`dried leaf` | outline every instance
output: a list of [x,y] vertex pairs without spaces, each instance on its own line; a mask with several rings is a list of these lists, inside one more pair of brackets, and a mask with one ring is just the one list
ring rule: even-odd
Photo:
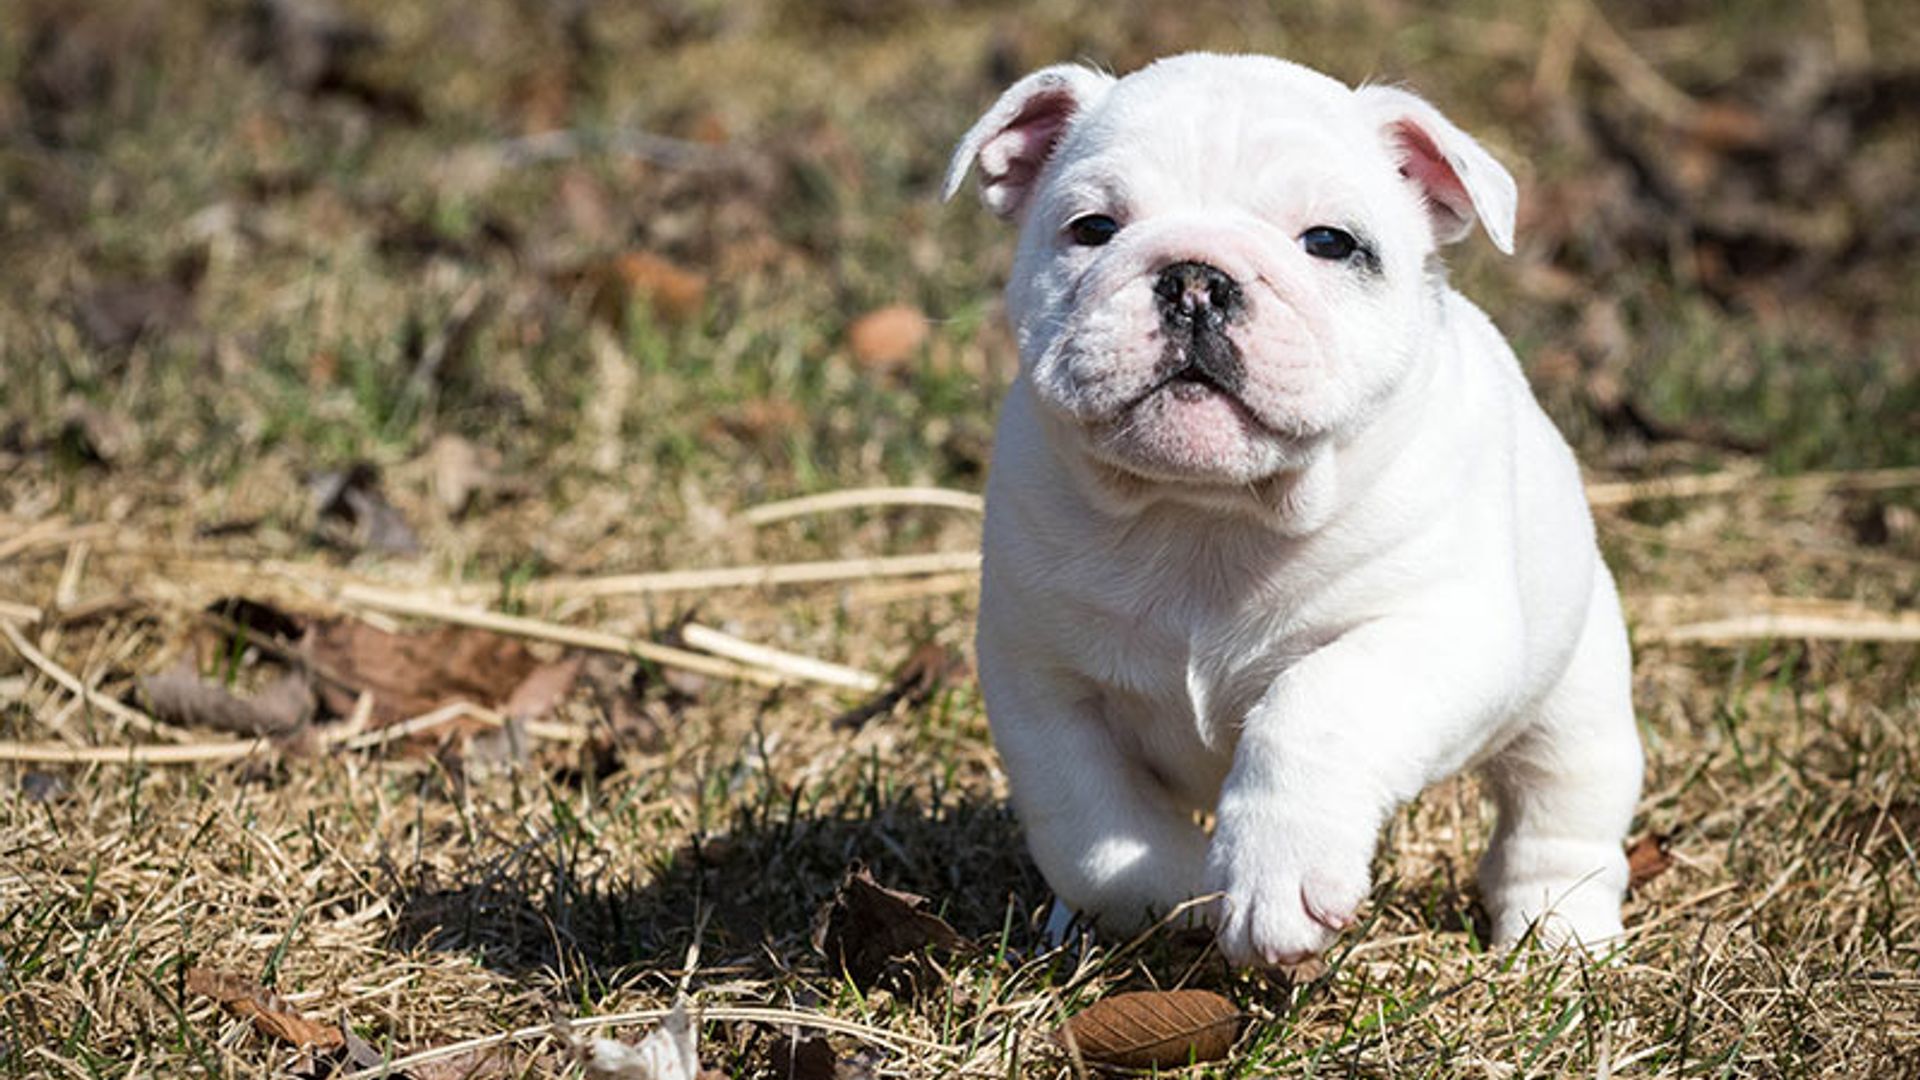
[[873,1059],[877,1053],[871,1048],[865,1048],[850,1057],[839,1056],[826,1036],[816,1035],[803,1038],[796,1034],[780,1040],[775,1044],[770,1056],[774,1074],[782,1080],[874,1080]]
[[551,1061],[550,1067],[529,1071],[527,1063],[522,1061],[506,1046],[480,1047],[455,1056],[408,1067],[406,1074],[412,1080],[482,1080],[539,1075],[558,1076],[564,1072],[564,1061]]
[[1767,145],[1773,136],[1766,114],[1734,100],[1705,101],[1689,116],[1688,127],[1693,138],[1714,151],[1741,150]]
[[195,321],[196,295],[208,264],[205,248],[195,248],[177,257],[162,277],[107,281],[72,298],[73,321],[84,337],[97,348],[110,351],[126,348],[150,335],[162,335],[190,325]]
[[771,1055],[774,1074],[785,1080],[836,1080],[836,1069],[838,1058],[829,1041],[823,1035],[804,1038],[794,1035],[777,1042]]
[[308,619],[301,615],[288,612],[269,603],[238,596],[230,596],[214,601],[204,609],[207,614],[279,643],[293,643],[307,630]]
[[578,654],[537,666],[526,675],[508,697],[501,711],[512,717],[522,720],[540,719],[550,713],[560,705],[571,691],[583,665],[584,658]]
[[33,803],[48,803],[64,797],[68,792],[68,785],[59,775],[30,769],[19,777],[19,788],[24,798]]
[[601,237],[613,234],[617,228],[614,202],[605,188],[591,170],[576,166],[561,172],[556,185],[555,198],[560,218],[566,222],[568,231],[583,238]]
[[419,539],[404,517],[381,493],[377,467],[361,461],[343,472],[324,472],[313,477],[309,483],[317,518],[317,533],[322,540],[343,548],[368,550],[397,555],[416,555],[421,549]]
[[256,1029],[268,1036],[298,1047],[334,1049],[345,1045],[345,1038],[337,1026],[307,1019],[277,995],[250,978],[238,974],[193,967],[186,972],[186,989],[215,1000],[234,1016],[251,1020]]
[[1628,888],[1637,891],[1668,870],[1674,862],[1670,853],[1670,836],[1658,833],[1650,833],[1634,841],[1627,850],[1629,873]]
[[607,1080],[699,1080],[701,1073],[698,1057],[698,1030],[688,1015],[684,999],[677,1002],[671,1012],[636,1045],[605,1038],[585,1038],[574,1035],[562,1025],[562,1039],[571,1045],[587,1076]]
[[123,417],[75,398],[68,402],[63,420],[56,437],[59,444],[76,460],[90,464],[112,466],[125,460],[136,441],[134,429]]
[[253,45],[260,58],[268,61],[285,83],[300,91],[313,92],[343,77],[345,64],[356,55],[380,45],[380,37],[371,27],[349,18],[327,0],[258,0],[253,11],[258,38]]
[[314,704],[313,695],[305,677],[295,674],[285,675],[251,698],[240,698],[221,686],[201,678],[184,661],[159,674],[140,678],[137,683],[157,718],[180,725],[205,727],[244,735],[283,736],[302,727],[310,720]]
[[437,437],[424,455],[431,468],[431,484],[435,498],[450,515],[459,516],[469,508],[476,496],[502,487],[498,473],[502,459],[498,451],[481,447],[457,435],[444,434]]
[[1874,846],[1887,843],[1896,845],[1895,850],[1906,850],[1906,845],[1920,838],[1920,802],[1896,798],[1884,808],[1869,808],[1841,816],[1833,826],[1833,837],[1848,848],[1863,844]]
[[963,947],[966,941],[947,922],[922,908],[927,902],[925,897],[880,886],[864,866],[854,866],[818,919],[814,939],[815,948],[831,960],[837,960],[859,987],[875,985],[896,961],[908,960],[930,948],[952,951]]
[[930,324],[926,315],[917,307],[902,304],[877,309],[858,318],[848,328],[848,347],[856,363],[871,371],[900,371],[913,360],[930,336]]
[[762,397],[746,400],[715,415],[709,423],[712,429],[763,451],[771,451],[786,443],[794,433],[804,427],[808,418],[807,412],[790,398]]
[[835,718],[831,726],[837,730],[858,730],[874,718],[887,714],[903,701],[911,708],[923,704],[949,679],[964,672],[966,663],[959,654],[934,642],[926,642],[916,648],[897,671],[891,684],[872,698]]
[[628,302],[641,302],[649,305],[655,317],[665,323],[680,323],[692,320],[704,310],[708,283],[706,275],[680,266],[653,252],[637,251],[618,256],[609,262],[587,267],[582,276],[591,289],[591,310],[603,323],[615,326],[622,325]]
[[495,633],[467,628],[445,627],[422,633],[390,633],[347,618],[316,622],[301,641],[300,650],[328,678],[320,686],[327,708],[339,716],[349,714],[360,691],[374,694],[372,727],[385,726],[459,699],[494,708],[502,706],[540,663],[520,641]]
[[1074,1047],[1085,1060],[1098,1064],[1132,1068],[1172,1068],[1225,1058],[1234,1043],[1245,1015],[1223,996],[1204,990],[1129,992],[1101,1000],[1071,1018],[1054,1032],[1054,1040],[1064,1047]]

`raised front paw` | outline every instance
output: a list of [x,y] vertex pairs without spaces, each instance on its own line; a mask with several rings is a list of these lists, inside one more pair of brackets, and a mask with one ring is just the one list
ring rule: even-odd
[[1279,823],[1271,815],[1249,814],[1236,821],[1223,810],[1209,856],[1209,891],[1219,893],[1210,916],[1221,951],[1231,963],[1244,966],[1294,965],[1322,952],[1351,924],[1370,890],[1368,871],[1373,836],[1340,829],[1341,836],[1301,834],[1299,826]]

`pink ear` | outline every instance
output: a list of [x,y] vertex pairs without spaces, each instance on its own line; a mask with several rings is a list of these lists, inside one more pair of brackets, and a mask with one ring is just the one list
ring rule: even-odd
[[1367,87],[1355,92],[1375,116],[1403,175],[1418,189],[1426,203],[1436,241],[1444,244],[1464,239],[1477,219],[1500,251],[1512,254],[1518,189],[1511,175],[1473,139],[1419,97],[1405,91],[1383,87]]
[[1013,218],[1023,209],[1039,174],[1076,115],[1099,97],[1113,81],[1111,77],[1077,65],[1057,65],[1032,73],[1011,87],[962,139],[954,152],[945,180],[943,197],[951,199],[976,161],[981,169],[981,201],[1000,217]]

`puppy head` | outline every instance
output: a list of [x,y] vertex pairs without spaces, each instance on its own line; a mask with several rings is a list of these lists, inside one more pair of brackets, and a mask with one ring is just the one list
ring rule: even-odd
[[1517,192],[1511,176],[1475,142],[1418,97],[1388,87],[1351,88],[1306,68],[1268,57],[1193,54],[1162,60],[1121,80],[1073,65],[1042,69],[1011,87],[962,139],[946,178],[948,198],[977,165],[986,206],[1022,226],[1008,297],[1023,369],[1039,400],[1091,459],[1128,480],[1183,492],[1245,492],[1304,465],[1321,445],[1357,428],[1412,368],[1439,311],[1438,245],[1464,239],[1477,219],[1502,251],[1510,251]]

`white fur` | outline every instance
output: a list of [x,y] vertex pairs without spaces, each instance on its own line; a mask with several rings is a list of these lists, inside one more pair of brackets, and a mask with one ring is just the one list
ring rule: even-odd
[[[1352,88],[1272,58],[1190,55],[1163,61],[1121,80],[1049,69],[1014,86],[959,147],[948,193],[984,146],[1004,148],[989,177],[989,203],[1023,224],[1007,300],[1023,362],[1003,412],[989,487],[978,651],[989,716],[1035,860],[1061,899],[1105,928],[1127,929],[1194,896],[1221,893],[1209,916],[1225,954],[1238,964],[1286,964],[1325,948],[1369,894],[1369,861],[1385,818],[1427,785],[1471,765],[1485,766],[1502,816],[1480,878],[1498,942],[1512,942],[1538,921],[1549,940],[1594,943],[1618,935],[1626,868],[1620,845],[1637,798],[1642,759],[1630,702],[1628,647],[1613,582],[1599,558],[1573,455],[1532,398],[1509,347],[1482,313],[1445,284],[1436,246],[1462,236],[1476,218],[1509,247],[1515,206],[1513,181],[1491,156],[1422,101],[1400,90]],[[1229,331],[1247,370],[1238,394],[1138,396],[1153,385],[1162,351],[1151,286],[1160,268],[1183,259],[1211,263],[1245,286],[1250,311]],[[1316,224],[1362,229],[1377,243],[1378,276],[1305,254],[1298,237]],[[1123,228],[1102,248],[1072,245],[1064,225],[1087,212],[1113,215]],[[1054,128],[999,143],[997,125],[1038,114]],[[1036,88],[1069,99],[1025,109]]]

